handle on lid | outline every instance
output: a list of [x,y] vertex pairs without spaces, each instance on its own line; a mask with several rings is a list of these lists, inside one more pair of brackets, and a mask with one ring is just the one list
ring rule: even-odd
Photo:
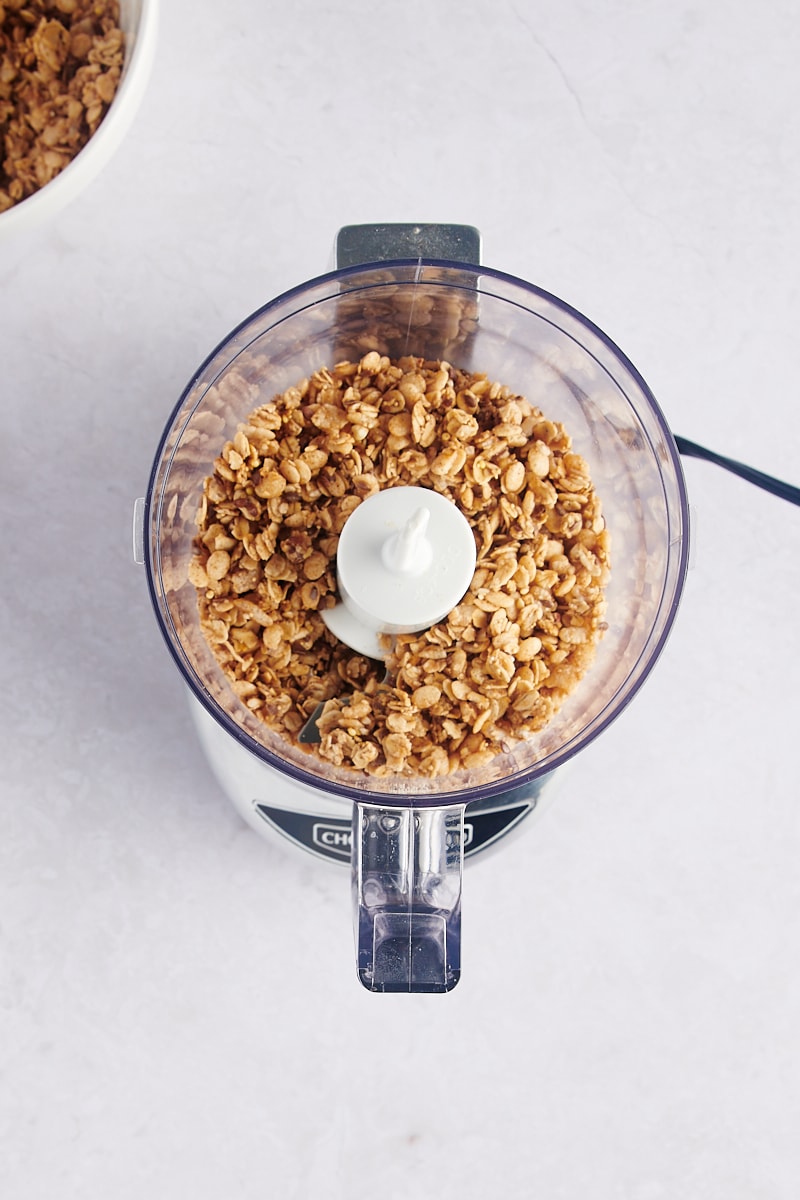
[[419,809],[375,806],[358,802],[354,807],[353,853],[352,857],[358,976],[364,987],[371,992],[442,993],[452,990],[460,978],[461,899],[464,805]]

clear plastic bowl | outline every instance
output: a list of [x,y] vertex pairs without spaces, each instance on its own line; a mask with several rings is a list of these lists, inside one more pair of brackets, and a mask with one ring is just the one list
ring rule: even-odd
[[[144,512],[145,560],[154,607],[169,649],[196,698],[233,737],[263,761],[300,782],[361,802],[425,807],[472,802],[516,788],[556,768],[598,735],[632,698],[652,668],[672,624],[684,580],[688,547],[687,503],[681,467],[672,435],[649,389],[625,356],[600,330],[565,303],[523,281],[483,267],[423,259],[351,267],[308,282],[269,303],[235,330],[209,358],[187,387],[168,424],[154,464]],[[330,765],[274,734],[236,698],[200,632],[196,593],[187,576],[202,485],[223,445],[250,410],[321,367],[375,348],[392,355],[419,354],[485,373],[537,404],[550,419],[564,423],[578,452],[587,459],[611,535],[612,576],[607,590],[607,629],[590,670],[547,727],[482,767],[436,779],[378,778]],[[237,387],[232,369],[244,373],[257,389]]]

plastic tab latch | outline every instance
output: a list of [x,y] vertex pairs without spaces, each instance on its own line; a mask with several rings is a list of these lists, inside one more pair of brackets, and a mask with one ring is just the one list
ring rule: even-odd
[[338,231],[335,246],[335,261],[337,269],[388,260],[426,258],[476,265],[481,261],[481,234],[475,226],[434,223],[391,223],[387,224],[368,224],[345,226]]
[[134,502],[132,532],[132,549],[134,562],[138,565],[143,565],[145,560],[144,539],[144,522],[146,502],[144,497],[139,497]]

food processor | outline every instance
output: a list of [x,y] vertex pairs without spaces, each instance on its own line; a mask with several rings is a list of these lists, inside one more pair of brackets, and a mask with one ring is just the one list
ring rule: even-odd
[[[530,283],[481,265],[480,235],[469,225],[346,226],[336,237],[336,269],[286,292],[249,317],[213,351],[184,391],[163,433],[145,498],[135,504],[135,556],[144,563],[158,625],[188,689],[194,722],[209,766],[244,819],[260,834],[277,834],[323,859],[352,866],[358,978],[373,992],[448,992],[461,976],[461,867],[530,817],[564,765],[608,726],[634,696],[657,660],[675,616],[688,566],[688,508],[676,443],[647,385],[613,342],[574,308]],[[296,744],[269,728],[234,691],[202,634],[196,589],[189,577],[203,487],[221,450],[250,412],[323,367],[360,358],[374,350],[393,359],[411,355],[447,363],[500,381],[568,430],[575,450],[588,463],[610,536],[611,563],[604,631],[589,669],[544,729],[502,748],[491,760],[432,778],[369,774],[324,760],[313,753],[313,718]],[[431,625],[459,601],[475,564],[456,512],[440,513],[423,488],[388,489],[355,508],[341,535],[337,563],[340,596],[327,621],[335,636],[378,659],[384,635]]]

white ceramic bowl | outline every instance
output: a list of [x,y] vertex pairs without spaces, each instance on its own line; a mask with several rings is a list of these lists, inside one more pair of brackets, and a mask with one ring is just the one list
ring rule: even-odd
[[155,49],[158,0],[120,0],[120,24],[126,36],[125,60],[119,87],[110,107],[98,129],[76,156],[56,177],[32,195],[0,214],[0,243],[20,232],[45,221],[76,197],[95,177],[110,159],[131,126],[148,81]]

